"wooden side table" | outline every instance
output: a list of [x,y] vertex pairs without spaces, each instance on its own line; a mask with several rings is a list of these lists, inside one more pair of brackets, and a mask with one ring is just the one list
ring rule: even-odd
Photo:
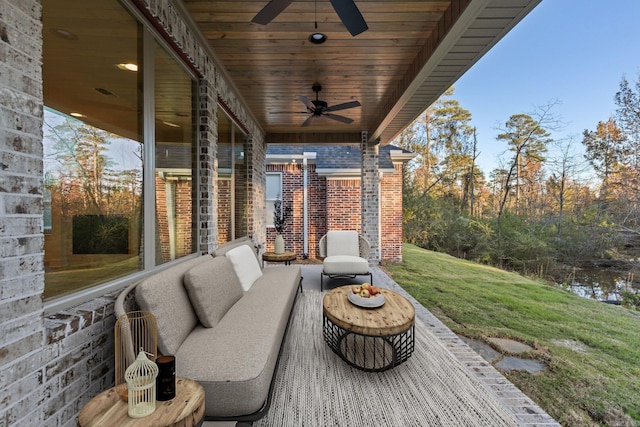
[[144,427],[155,426],[178,427],[197,427],[202,425],[204,419],[205,403],[205,395],[204,390],[200,384],[192,380],[178,377],[176,381],[176,397],[168,401],[156,401],[156,410],[151,414],[143,418],[134,419],[128,416],[128,404],[121,400],[113,387],[90,400],[83,408],[79,415],[78,422],[81,427],[110,427],[114,426],[125,427]]
[[265,261],[270,262],[283,262],[287,265],[290,265],[291,261],[295,261],[297,257],[295,253],[286,251],[286,252],[279,254],[272,252],[266,252],[262,254],[262,260],[263,268]]

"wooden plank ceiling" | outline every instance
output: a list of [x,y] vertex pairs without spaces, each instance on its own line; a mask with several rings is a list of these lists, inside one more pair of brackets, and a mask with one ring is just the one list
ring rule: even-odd
[[[313,142],[351,140],[364,129],[385,145],[429,105],[537,4],[540,0],[355,0],[368,26],[368,30],[354,37],[346,29],[328,0],[296,0],[271,22],[263,26],[250,21],[269,1],[207,0],[182,0],[187,9],[246,103],[266,133],[268,142]],[[325,117],[315,118],[309,127],[300,127],[309,114],[298,96],[303,95],[314,100],[313,84],[323,85],[318,99],[326,101],[328,106],[358,100],[363,106],[336,112],[355,121],[348,125]],[[307,40],[312,32],[322,32],[329,40],[318,46]]]

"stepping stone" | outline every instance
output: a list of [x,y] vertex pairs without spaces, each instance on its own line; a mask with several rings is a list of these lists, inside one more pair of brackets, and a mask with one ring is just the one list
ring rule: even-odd
[[516,354],[520,354],[529,351],[535,351],[532,347],[528,345],[514,340],[509,339],[495,338],[491,337],[486,340],[498,347],[501,351],[505,353]]
[[508,373],[515,371],[525,371],[533,374],[544,371],[548,367],[544,363],[537,361],[528,359],[524,359],[516,357],[506,356],[502,360],[495,364],[495,367],[500,369]]
[[476,339],[469,338],[464,336],[459,336],[464,342],[484,359],[490,363],[494,363],[502,357],[502,354],[497,351],[483,341]]

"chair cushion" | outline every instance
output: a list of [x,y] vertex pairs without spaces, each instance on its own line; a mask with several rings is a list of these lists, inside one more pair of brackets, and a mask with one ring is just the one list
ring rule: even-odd
[[179,264],[146,278],[136,286],[135,294],[136,300],[141,310],[152,312],[156,318],[158,333],[158,349],[162,355],[175,354],[180,346],[199,321],[194,311],[183,283],[184,274],[195,266],[208,260],[210,256],[206,255]]
[[357,231],[329,231],[327,234],[327,257],[338,255],[348,255],[358,257],[360,256],[359,245],[359,236]]
[[357,256],[343,255],[333,255],[335,256],[330,256],[324,259],[323,264],[323,272],[326,274],[369,274],[369,266],[368,261],[363,258]]
[[191,302],[200,322],[206,328],[214,327],[231,307],[242,297],[244,293],[239,280],[229,259],[225,257],[212,257],[208,260],[194,267],[187,272],[184,277],[184,285],[188,293]]
[[248,245],[241,245],[226,252],[225,255],[231,262],[236,273],[240,281],[242,288],[245,292],[249,290],[255,281],[262,276],[262,271],[254,252]]

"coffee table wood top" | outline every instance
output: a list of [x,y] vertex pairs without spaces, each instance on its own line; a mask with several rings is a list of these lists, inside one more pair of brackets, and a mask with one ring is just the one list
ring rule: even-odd
[[279,254],[272,252],[266,252],[262,254],[262,259],[269,262],[280,262],[291,261],[296,260],[296,254],[293,252],[286,252]]
[[79,415],[78,422],[81,427],[110,427],[114,426],[129,427],[167,426],[184,427],[198,426],[203,419],[205,408],[205,395],[204,390],[200,384],[192,380],[178,377],[176,381],[176,397],[168,401],[156,401],[156,410],[151,414],[143,418],[129,418],[128,413],[128,404],[120,399],[114,388],[105,391],[92,399],[84,406]]
[[399,334],[410,328],[415,323],[415,310],[413,306],[407,299],[392,291],[380,288],[385,298],[385,304],[377,308],[361,308],[351,303],[348,299],[348,295],[351,291],[353,285],[349,285],[336,288],[328,292],[323,299],[323,312],[331,322],[343,329],[364,335],[373,336],[386,336]]

